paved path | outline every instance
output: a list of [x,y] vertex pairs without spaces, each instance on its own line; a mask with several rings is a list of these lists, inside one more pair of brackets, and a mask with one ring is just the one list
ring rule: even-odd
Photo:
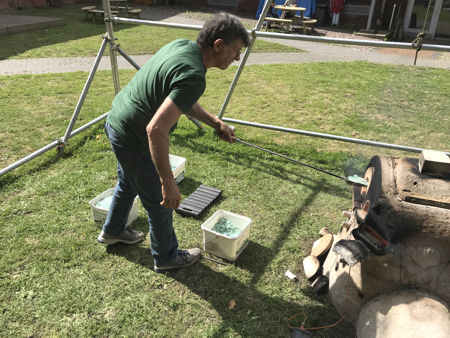
[[[359,46],[348,46],[305,41],[261,38],[268,41],[272,41],[298,48],[305,52],[295,53],[251,53],[246,64],[300,63],[307,62],[345,62],[360,60],[383,64],[397,64],[413,66],[415,51],[400,49]],[[90,71],[94,63],[95,57],[72,57],[68,58],[52,58],[22,59],[0,60],[0,75],[54,73],[81,71]],[[416,66],[432,67],[450,69],[450,53],[427,51],[420,51]],[[192,19],[173,13],[167,13],[163,16],[153,10],[143,12],[142,18],[152,20],[160,20],[185,24],[202,25],[204,21]],[[152,55],[137,55],[130,57],[139,65],[143,65]],[[98,70],[111,70],[109,57],[102,57]],[[118,59],[119,69],[130,69],[134,68],[125,60],[120,55]],[[99,47],[101,42],[99,39]]]

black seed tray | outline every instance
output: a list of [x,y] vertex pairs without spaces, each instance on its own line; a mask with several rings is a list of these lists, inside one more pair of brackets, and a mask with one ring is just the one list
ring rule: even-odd
[[180,205],[176,211],[180,214],[186,216],[197,217],[216,199],[221,196],[222,190],[204,185],[200,185],[191,195],[189,195],[186,199],[182,201]]

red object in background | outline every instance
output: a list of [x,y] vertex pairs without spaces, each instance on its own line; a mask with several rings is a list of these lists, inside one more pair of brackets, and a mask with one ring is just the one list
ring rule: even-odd
[[48,5],[47,0],[18,0],[16,4],[16,7],[19,8],[43,8],[48,7]]
[[342,12],[344,5],[344,0],[331,0],[330,3],[331,12],[337,14]]
[[47,1],[45,0],[32,0],[32,4],[34,8],[43,8],[48,7]]

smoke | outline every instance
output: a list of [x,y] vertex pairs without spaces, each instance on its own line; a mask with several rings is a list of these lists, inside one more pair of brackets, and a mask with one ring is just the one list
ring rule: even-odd
[[366,169],[370,159],[367,158],[361,155],[351,155],[346,161],[344,164],[342,169],[343,169],[345,176],[357,175],[362,177]]

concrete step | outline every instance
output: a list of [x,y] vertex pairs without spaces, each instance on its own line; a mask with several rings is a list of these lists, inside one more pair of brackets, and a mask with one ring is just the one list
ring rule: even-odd
[[61,25],[65,25],[65,20],[61,18],[48,17],[34,16],[12,15],[8,15],[0,14],[0,36],[5,35],[27,31],[42,29]]

